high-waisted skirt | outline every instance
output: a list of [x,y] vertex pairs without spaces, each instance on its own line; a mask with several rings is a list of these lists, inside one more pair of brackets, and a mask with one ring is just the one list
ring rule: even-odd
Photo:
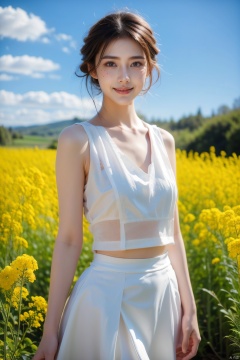
[[59,337],[59,348],[56,360],[176,360],[176,347],[181,325],[181,303],[176,276],[171,264],[167,253],[156,257],[144,259],[129,259],[117,258],[99,254],[94,254],[94,259],[89,268],[85,270],[78,280],[65,307],[61,323]]

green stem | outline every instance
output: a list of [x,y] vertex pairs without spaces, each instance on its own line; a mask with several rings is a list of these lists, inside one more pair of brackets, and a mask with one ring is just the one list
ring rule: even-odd
[[[209,341],[212,342],[211,329],[211,299],[209,295],[207,298],[207,317],[208,317],[207,321],[207,325]],[[211,276],[209,264],[210,259],[209,258],[209,254],[207,251],[206,261],[207,259],[206,263],[207,273],[208,289],[211,289]]]
[[211,349],[218,359],[223,360],[225,360],[223,358],[219,356],[217,352],[215,350],[211,343],[212,342],[207,342],[207,343],[210,347]]
[[6,316],[6,314],[2,300],[0,298],[0,306],[2,310],[3,319],[5,322]]
[[240,254],[238,254],[237,257],[237,265],[238,277],[239,287],[240,285]]
[[221,355],[223,352],[223,343],[222,338],[223,340],[222,324],[222,314],[223,313],[219,312],[219,335],[220,351]]
[[19,339],[20,327],[20,318],[22,306],[22,291],[24,280],[24,275],[22,275],[20,287],[20,297],[18,307],[18,321],[17,334],[15,339],[14,350],[12,355],[12,357],[13,355],[12,360],[17,350],[18,346]]
[[10,301],[7,312],[5,312],[4,307],[4,306],[1,301],[2,306],[4,315],[5,315],[4,326],[4,360],[7,360],[7,337],[8,323],[10,312],[10,310],[12,302],[12,297],[13,289],[10,296]]
[[7,321],[7,316],[3,305],[2,300],[0,300],[1,302],[1,307],[3,316],[4,324],[4,349],[3,347],[4,353],[4,360],[6,360],[6,346],[7,330],[7,325],[6,327]]
[[[27,332],[29,328],[29,326],[27,326],[24,332],[20,341],[18,342],[13,354],[13,356],[14,356],[20,346],[23,342],[27,333]],[[15,359],[13,358],[12,358],[13,360]]]

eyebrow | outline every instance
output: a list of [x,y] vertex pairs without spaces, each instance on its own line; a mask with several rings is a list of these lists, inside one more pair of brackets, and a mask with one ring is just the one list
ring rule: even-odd
[[[120,59],[120,57],[110,55],[106,55],[101,58],[103,59]],[[133,56],[128,59],[132,59],[130,60],[134,59],[145,59],[143,60],[147,59],[143,56],[138,55],[134,56]]]

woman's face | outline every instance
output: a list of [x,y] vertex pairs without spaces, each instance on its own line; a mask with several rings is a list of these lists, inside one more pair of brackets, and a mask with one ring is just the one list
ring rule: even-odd
[[112,41],[107,47],[99,65],[100,52],[96,58],[96,65],[98,64],[96,71],[92,75],[96,80],[97,78],[103,94],[104,100],[108,99],[117,104],[122,105],[127,105],[131,104],[136,96],[140,93],[144,86],[148,71],[147,61],[143,50],[139,44],[130,38],[123,38]]

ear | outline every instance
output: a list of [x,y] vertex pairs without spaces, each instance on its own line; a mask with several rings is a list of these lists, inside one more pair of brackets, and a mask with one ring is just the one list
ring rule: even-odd
[[90,64],[87,64],[89,73],[90,73],[91,77],[94,77],[92,78],[97,79],[98,78],[97,74],[96,69],[92,70],[91,71],[92,67]]

